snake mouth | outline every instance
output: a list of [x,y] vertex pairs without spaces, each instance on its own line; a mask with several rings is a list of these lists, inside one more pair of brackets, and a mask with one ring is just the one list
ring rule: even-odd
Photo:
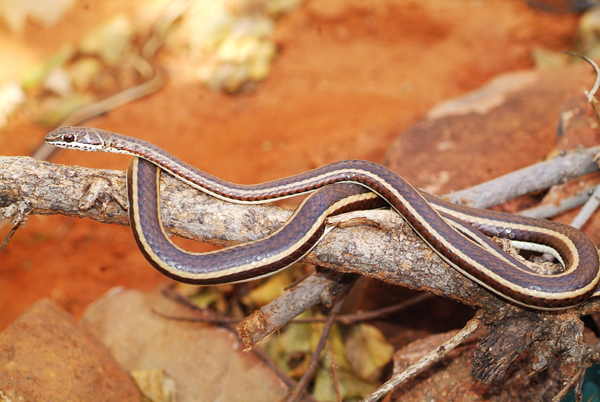
[[47,140],[46,142],[51,145],[58,146],[56,147],[68,149],[73,149],[91,152],[98,151],[102,151],[103,147],[99,145],[92,145],[77,143],[71,143],[59,140]]

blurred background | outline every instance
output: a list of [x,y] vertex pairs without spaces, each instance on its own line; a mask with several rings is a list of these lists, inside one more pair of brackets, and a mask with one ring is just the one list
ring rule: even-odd
[[[580,51],[594,58],[600,19],[591,2],[575,1],[467,0],[194,0],[174,2],[170,0],[0,0],[0,154],[7,156],[32,156],[42,143],[43,135],[82,108],[153,80],[157,85],[141,89],[138,97],[79,123],[138,137],[154,143],[207,172],[232,182],[251,184],[295,174],[342,159],[364,159],[386,164],[392,158],[391,144],[437,104],[475,90],[499,74],[527,69],[557,69],[572,61],[560,51]],[[0,331],[39,298],[49,297],[77,317],[91,303],[115,285],[150,291],[168,280],[150,268],[138,250],[128,228],[60,216],[30,216],[27,227],[18,231],[0,256]],[[52,162],[125,171],[129,156],[64,151],[49,156]],[[440,179],[439,172],[405,166],[400,173],[410,182],[441,194],[473,184]],[[524,166],[536,161],[541,155],[519,154],[507,146],[504,155]],[[489,178],[512,171],[482,166]],[[458,151],[435,163],[446,164],[465,156]],[[142,50],[149,40],[159,40],[155,52]],[[159,22],[170,6],[173,20],[160,26]],[[539,153],[546,154],[554,144],[543,145]],[[5,226],[0,232],[3,238],[10,228]],[[183,243],[198,250],[210,249]]]

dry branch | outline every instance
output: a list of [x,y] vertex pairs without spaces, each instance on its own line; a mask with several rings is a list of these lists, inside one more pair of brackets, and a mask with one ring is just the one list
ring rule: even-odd
[[[398,215],[386,210],[359,211],[330,219],[330,224],[338,226],[305,258],[306,262],[332,269],[338,272],[359,274],[418,290],[427,290],[439,295],[452,298],[474,307],[486,307],[496,311],[505,304],[493,295],[460,275],[433,252]],[[23,220],[30,214],[63,214],[71,216],[86,217],[106,223],[127,224],[125,179],[123,172],[58,165],[24,157],[0,157],[0,212],[16,221]],[[228,203],[203,194],[165,173],[161,182],[161,192],[163,221],[168,231],[179,236],[221,245],[251,241],[264,237],[281,226],[292,212],[272,206],[256,205],[251,206]],[[535,179],[542,180],[545,187],[561,182],[566,178],[591,172],[598,169],[593,160],[597,147],[573,152],[526,168],[475,187],[471,194],[470,203],[481,206],[488,206],[499,201],[498,195],[481,194],[477,189],[492,188],[495,194],[520,194],[541,188]],[[452,194],[450,198],[461,198],[466,190]]]
[[[367,221],[369,225],[349,226],[333,230],[307,257],[304,261],[345,273],[357,273],[414,289],[423,289],[479,307],[491,304],[500,307],[502,302],[452,269],[428,247],[398,215],[386,210],[377,210],[351,214]],[[121,205],[126,194],[124,173],[120,172],[59,165],[23,157],[0,157],[0,210],[5,216],[11,212],[16,219],[32,214],[61,214],[94,219],[106,223],[127,224],[127,215]],[[290,215],[291,211],[272,206],[250,206],[227,203],[206,195],[165,174],[161,183],[162,217],[167,230],[180,236],[221,245],[251,241],[264,237],[281,226]]]
[[598,146],[585,149],[579,149],[568,153],[564,152],[560,156],[510,173],[493,180],[460,191],[454,192],[445,197],[453,202],[465,204],[477,208],[488,208],[522,195],[546,189],[556,184],[561,184],[573,179],[598,170],[594,159],[600,150]]
[[324,271],[315,273],[267,305],[244,319],[238,326],[238,332],[246,348],[251,349],[268,335],[276,331],[296,316],[319,303],[331,305],[335,296],[342,292],[347,285],[352,282],[355,276],[341,274],[331,271]]

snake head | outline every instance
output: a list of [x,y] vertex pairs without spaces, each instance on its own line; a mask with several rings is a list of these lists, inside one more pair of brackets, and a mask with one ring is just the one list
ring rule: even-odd
[[83,150],[86,151],[103,151],[106,147],[106,143],[103,138],[98,134],[100,130],[88,127],[71,127],[65,126],[52,131],[45,136],[45,142],[52,145],[62,148]]

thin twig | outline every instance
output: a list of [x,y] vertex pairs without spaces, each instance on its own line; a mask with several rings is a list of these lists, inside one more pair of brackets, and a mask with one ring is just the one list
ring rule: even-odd
[[504,202],[518,196],[547,189],[556,184],[561,184],[573,179],[598,170],[598,166],[594,164],[594,158],[598,154],[600,147],[592,147],[582,151],[576,150],[546,161],[532,165],[470,188],[454,192],[443,197],[452,202],[465,204],[477,208],[487,208]]
[[570,52],[565,52],[565,53],[582,59],[589,63],[593,68],[596,74],[595,82],[592,88],[589,92],[586,92],[587,99],[590,104],[596,115],[597,122],[600,122],[600,106],[598,101],[595,96],[597,91],[600,86],[600,69],[594,61],[584,55],[576,53]]
[[582,400],[582,389],[585,378],[585,373],[588,368],[595,364],[597,364],[600,351],[600,342],[592,347],[582,366],[578,370],[563,387],[557,395],[553,398],[552,402],[560,402],[575,385],[575,400],[578,401]]
[[[241,318],[225,317],[220,316],[200,317],[194,317],[176,316],[158,311],[159,310],[152,309],[152,313],[163,318],[175,321],[188,322],[208,323],[228,325],[237,324],[243,320]],[[207,309],[205,309],[200,311],[211,311]]]
[[243,320],[238,327],[239,334],[246,348],[252,348],[268,335],[278,330],[304,311],[320,303],[328,307],[332,306],[338,294],[342,292],[346,284],[353,282],[356,276],[347,274],[340,274],[330,270],[317,269],[314,273],[276,299],[272,301]]
[[581,229],[587,221],[596,210],[600,204],[600,184],[594,190],[590,198],[583,206],[576,217],[575,217],[570,225],[576,228]]
[[339,383],[337,373],[337,369],[338,367],[337,362],[334,355],[333,348],[331,346],[330,351],[331,367],[332,377],[334,384],[335,393],[336,393],[337,402],[342,402],[342,400],[339,388]]
[[590,64],[593,68],[596,74],[596,78],[594,84],[592,88],[589,92],[586,92],[587,97],[589,102],[591,103],[593,98],[594,98],[597,91],[600,87],[600,69],[595,62],[586,56],[578,53],[572,52],[564,52],[567,54],[577,57],[581,58]]
[[583,384],[583,375],[587,369],[587,367],[582,367],[584,368],[579,369],[575,375],[571,377],[567,383],[563,387],[560,391],[552,400],[552,402],[560,402],[572,388],[576,385],[578,389],[577,388],[575,392],[581,393],[581,389],[580,389]]
[[308,366],[300,381],[298,383],[295,389],[291,392],[285,402],[295,402],[298,400],[298,396],[305,390],[309,382],[312,378],[319,361],[321,353],[326,343],[328,336],[335,321],[335,317],[339,312],[348,293],[352,286],[350,283],[339,296],[333,307],[331,309],[329,313],[322,332],[319,341]]
[[[570,225],[579,229],[583,226],[595,211],[600,204],[600,186],[597,186],[590,198],[585,204],[578,214]],[[594,61],[584,55],[570,52],[564,52],[566,53],[580,58],[584,60],[592,66],[596,74],[596,78],[592,89],[586,93],[588,101],[590,104],[596,115],[596,119],[600,124],[600,105],[595,95],[600,85],[600,69]]]
[[595,186],[586,188],[576,193],[561,199],[557,202],[542,203],[534,207],[516,212],[517,215],[530,217],[534,218],[545,219],[559,215],[583,205],[589,200],[594,190]]
[[0,245],[0,252],[7,246],[10,240],[20,226],[20,224],[17,224],[13,226]]
[[[352,314],[336,315],[335,322],[341,323],[346,325],[380,318],[390,314],[399,312],[412,306],[418,304],[435,297],[435,295],[428,293],[422,293],[408,300],[389,306],[378,309]],[[177,321],[194,322],[209,322],[219,324],[236,324],[244,320],[243,318],[223,317],[191,317],[175,316],[163,313],[153,309],[153,313],[159,316]],[[329,317],[304,317],[302,318],[296,318],[290,321],[289,324],[302,324],[326,322]],[[185,305],[189,307],[193,306],[196,311],[205,311],[192,303],[186,302]],[[178,302],[185,298],[182,296],[174,300]]]
[[403,382],[416,375],[429,366],[438,361],[459,345],[466,339],[474,333],[483,325],[481,321],[475,317],[468,322],[463,329],[450,339],[402,372],[394,376],[373,393],[361,401],[364,402],[376,402],[386,394],[392,391]]
[[[371,320],[404,310],[414,305],[418,304],[435,297],[435,295],[428,293],[422,293],[408,300],[389,306],[374,310],[351,314],[340,315],[336,317],[336,321],[345,324],[349,324]],[[322,318],[314,317],[312,318],[299,318],[292,321],[294,323],[312,323],[325,320]]]

